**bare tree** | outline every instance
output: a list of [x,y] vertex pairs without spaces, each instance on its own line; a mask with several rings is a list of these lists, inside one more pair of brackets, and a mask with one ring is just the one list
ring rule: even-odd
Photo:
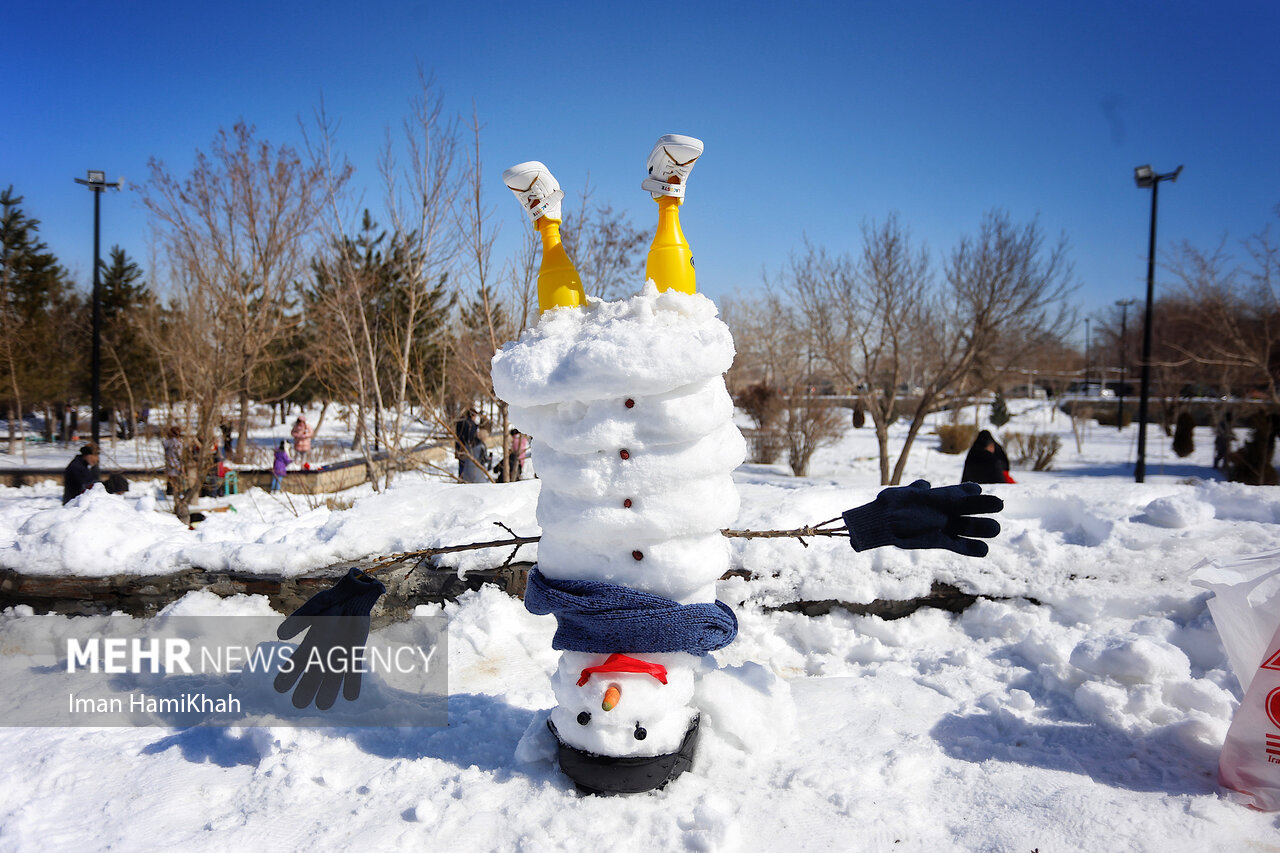
[[1224,242],[1206,253],[1185,242],[1176,249],[1169,267],[1182,286],[1174,299],[1186,307],[1178,313],[1193,327],[1185,334],[1175,336],[1171,342],[1181,356],[1200,365],[1215,365],[1237,384],[1262,388],[1272,402],[1280,403],[1280,388],[1277,384],[1277,354],[1280,350],[1280,246],[1275,242],[1269,226],[1241,243],[1246,259],[1241,262],[1227,252]]
[[[463,247],[459,265],[459,296],[461,300],[461,315],[452,336],[449,354],[449,395],[441,395],[436,411],[463,455],[472,456],[474,449],[465,446],[454,432],[454,417],[467,408],[475,408],[482,413],[482,429],[499,434],[501,458],[498,471],[504,481],[510,481],[509,454],[510,442],[507,404],[498,398],[492,386],[491,363],[494,354],[502,344],[516,336],[526,314],[522,309],[519,322],[509,314],[500,279],[493,270],[492,251],[497,232],[492,225],[492,211],[485,199],[485,184],[480,147],[481,125],[474,109],[470,126],[472,144],[461,185],[461,195],[458,207],[458,229]],[[536,287],[536,274],[526,262],[522,279],[526,289]],[[492,480],[494,469],[483,460],[471,458]]]
[[[430,317],[431,336],[440,343],[432,347],[433,359],[442,358],[447,345],[444,317],[455,301],[444,297],[444,287],[460,254],[462,235],[455,212],[465,185],[463,176],[459,175],[460,137],[457,121],[443,117],[441,99],[432,80],[419,68],[419,94],[411,101],[410,116],[403,122],[407,162],[398,182],[390,145],[381,168],[387,189],[386,205],[396,230],[408,236],[411,262],[405,276],[407,285],[400,295],[400,321],[387,330],[394,367],[390,442],[398,451],[406,432],[405,408],[412,390],[421,402],[438,400],[444,371],[438,363],[428,370],[422,359],[413,357],[424,331],[423,321]],[[424,408],[438,424],[438,408],[433,405]],[[387,465],[388,483],[394,465]]]
[[824,249],[805,242],[805,253],[793,259],[779,284],[802,316],[812,340],[813,351],[842,387],[858,396],[872,420],[878,444],[882,484],[897,483],[910,446],[923,421],[923,412],[915,423],[892,474],[888,429],[897,420],[903,388],[913,386],[924,370],[922,333],[934,322],[936,306],[930,302],[933,281],[926,251],[915,248],[895,214],[880,225],[863,224],[863,251],[857,262],[847,256],[832,256]]
[[[296,285],[306,269],[318,216],[330,188],[320,163],[304,163],[293,148],[256,139],[253,127],[238,121],[229,132],[221,128],[214,139],[211,155],[198,151],[194,166],[185,180],[173,176],[158,159],[149,161],[149,179],[138,191],[158,235],[179,293],[174,307],[199,311],[200,330],[219,352],[219,375],[208,378],[220,393],[229,388],[239,399],[237,459],[244,458],[253,376],[279,349],[272,347],[293,329],[299,318],[290,308]],[[209,369],[204,365],[189,365],[186,371],[199,374]],[[174,357],[193,359],[194,354],[175,352]]]
[[[812,456],[819,449],[836,441],[842,433],[843,414],[818,392],[816,370],[821,364],[809,315],[803,309],[787,301],[782,293],[774,290],[756,302],[731,301],[725,305],[725,320],[734,332],[738,355],[728,382],[736,391],[737,402],[754,418],[756,428],[752,440],[756,461],[772,462],[777,450],[787,449],[789,465],[796,476],[806,476]],[[793,260],[792,272],[805,263]]]
[[[1036,222],[1015,227],[1005,213],[986,214],[975,237],[964,237],[950,255],[945,270],[945,287],[935,283],[926,250],[916,247],[895,214],[882,223],[863,225],[863,249],[857,261],[808,244],[776,282],[776,289],[799,313],[808,331],[811,351],[826,371],[860,398],[876,427],[882,484],[899,484],[911,449],[928,414],[936,409],[946,394],[985,381],[983,376],[1016,364],[1023,355],[1069,328],[1073,314],[1066,301],[1072,287],[1064,239],[1048,250]],[[888,428],[905,408],[910,423],[895,463],[889,445]]]
[[[444,118],[432,81],[420,74],[420,91],[412,101],[398,141],[389,131],[379,162],[390,233],[381,232],[366,209],[357,236],[348,236],[342,198],[333,192],[325,225],[330,241],[315,265],[309,303],[327,366],[323,374],[329,389],[354,407],[357,437],[376,488],[374,452],[384,455],[384,484],[389,484],[409,448],[406,441],[411,423],[406,407],[435,393],[441,377],[442,335],[452,301],[446,294],[446,282],[458,249],[453,207],[458,194],[456,124]],[[319,135],[312,148],[335,189],[348,167],[335,151],[334,130],[322,112],[318,115]],[[371,419],[374,442],[366,441]]]

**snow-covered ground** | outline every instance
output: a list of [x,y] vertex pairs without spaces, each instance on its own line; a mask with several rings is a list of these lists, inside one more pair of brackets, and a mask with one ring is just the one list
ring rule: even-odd
[[[694,769],[654,794],[614,798],[580,797],[555,766],[543,720],[551,704],[553,619],[529,615],[519,602],[489,588],[449,605],[450,726],[432,729],[0,729],[8,769],[0,786],[0,849],[305,849],[442,847],[465,850],[1088,850],[1125,851],[1280,850],[1280,819],[1232,803],[1216,786],[1216,758],[1241,693],[1191,570],[1200,562],[1280,548],[1280,491],[1221,483],[1212,469],[1212,434],[1198,429],[1196,453],[1178,460],[1160,429],[1150,428],[1147,483],[1131,482],[1136,430],[1089,426],[1079,453],[1066,416],[1033,402],[1002,431],[1053,432],[1063,437],[1054,472],[1014,471],[1018,484],[989,488],[1004,498],[1003,531],[983,561],[937,552],[854,552],[842,540],[733,540],[733,565],[752,574],[720,583],[719,595],[737,611],[741,632],[702,681],[703,737]],[[538,482],[470,487],[404,476],[390,492],[349,491],[347,510],[257,490],[222,501],[234,507],[189,530],[167,514],[156,483],[136,483],[123,499],[93,492],[62,508],[55,485],[0,490],[0,565],[28,573],[150,573],[188,566],[299,573],[374,554],[494,538],[494,520],[532,534]],[[788,528],[829,519],[879,492],[873,434],[852,428],[838,445],[817,454],[809,478],[795,479],[779,468],[746,465],[734,475],[743,501],[736,528]],[[0,712],[45,676],[26,657],[73,621],[14,607],[0,616],[0,667],[9,686]],[[771,608],[795,599],[861,602],[922,596],[938,580],[984,597],[959,616],[927,608],[896,622],[837,610],[816,618]],[[936,437],[921,436],[903,482],[922,476],[936,485],[958,481],[962,458],[938,453]],[[174,604],[175,611],[265,612],[262,597],[218,601],[204,592]],[[471,551],[457,563],[462,569],[494,563],[495,556]]]

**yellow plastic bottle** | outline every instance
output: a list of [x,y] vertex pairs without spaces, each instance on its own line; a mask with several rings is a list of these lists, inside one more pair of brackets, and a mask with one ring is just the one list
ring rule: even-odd
[[660,196],[655,200],[659,206],[659,219],[656,233],[648,254],[646,265],[646,278],[654,280],[660,292],[672,289],[691,294],[696,293],[696,278],[692,252],[680,226],[678,208],[682,200],[676,197]]
[[537,281],[539,307],[540,313],[556,307],[575,307],[585,304],[586,298],[581,281],[563,246],[560,236],[560,220],[542,216],[535,223],[542,240],[542,259]]

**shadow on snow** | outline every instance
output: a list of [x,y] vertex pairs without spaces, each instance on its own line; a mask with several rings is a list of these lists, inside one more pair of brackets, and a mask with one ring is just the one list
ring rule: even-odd
[[1032,723],[1003,713],[963,715],[944,716],[930,734],[949,757],[975,764],[991,760],[1085,775],[1102,785],[1142,792],[1159,792],[1174,795],[1211,794],[1216,791],[1217,748],[1180,734],[1176,727],[1166,727],[1144,735],[1134,736],[1104,725],[1061,722]]
[[[410,728],[365,727],[343,727],[323,729],[328,735],[348,740],[368,754],[386,759],[438,759],[464,769],[472,766],[495,775],[499,782],[517,776],[552,779],[558,776],[551,764],[519,765],[513,760],[516,746],[535,715],[536,711],[512,706],[492,696],[481,694],[457,694],[448,697],[449,726]],[[223,767],[246,765],[256,766],[269,752],[272,739],[257,736],[252,730],[239,737],[226,728],[201,726],[182,729],[157,740],[140,750],[143,755],[155,755],[172,748],[179,749],[184,759],[193,763],[210,763]]]

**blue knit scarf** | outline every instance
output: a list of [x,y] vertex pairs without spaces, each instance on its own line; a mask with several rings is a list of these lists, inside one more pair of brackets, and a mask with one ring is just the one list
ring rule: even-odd
[[648,653],[685,652],[700,655],[727,646],[737,635],[737,622],[732,610],[722,602],[683,605],[666,598],[615,584],[593,581],[547,579],[535,566],[530,572],[524,601],[527,610],[537,615],[554,614],[557,620],[557,630],[553,639],[553,649],[573,651]]

